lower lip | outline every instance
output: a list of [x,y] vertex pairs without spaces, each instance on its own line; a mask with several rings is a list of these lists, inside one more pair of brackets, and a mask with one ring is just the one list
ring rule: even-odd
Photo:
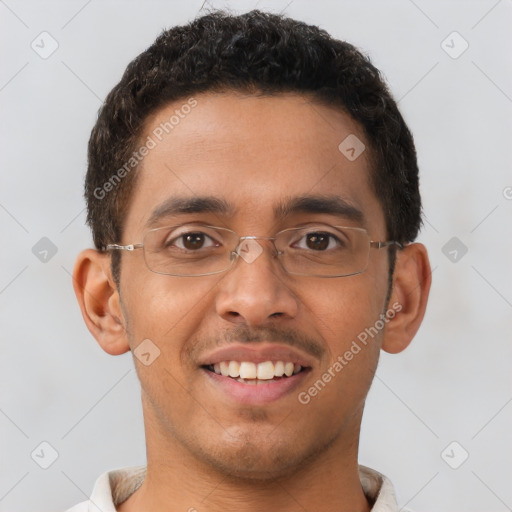
[[244,384],[232,378],[223,376],[202,368],[202,370],[210,380],[212,384],[222,392],[234,400],[242,404],[255,405],[270,403],[292,392],[299,387],[309,372],[309,368],[289,377],[253,384]]

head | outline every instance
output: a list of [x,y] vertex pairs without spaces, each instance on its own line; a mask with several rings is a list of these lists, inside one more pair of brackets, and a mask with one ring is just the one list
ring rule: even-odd
[[[121,239],[127,210],[137,181],[139,158],[133,154],[147,141],[141,136],[149,116],[170,103],[184,101],[202,92],[236,91],[267,97],[289,92],[302,94],[318,103],[346,113],[356,121],[368,145],[366,154],[370,161],[370,184],[383,208],[388,238],[404,243],[415,240],[421,224],[421,202],[418,185],[418,169],[413,138],[379,72],[364,55],[349,43],[334,39],[323,30],[294,20],[267,13],[255,11],[233,17],[216,12],[195,20],[187,26],[164,31],[150,47],[130,63],[121,80],[109,94],[101,110],[89,142],[89,163],[85,187],[89,223],[97,249]],[[121,254],[113,253],[113,276],[119,282]],[[124,167],[121,179],[116,173]],[[168,134],[164,127],[159,136]],[[158,141],[158,134],[151,136]]]
[[[75,288],[88,327],[108,354],[121,354],[150,340],[151,353],[160,355],[147,366],[134,357],[142,386],[146,427],[171,450],[181,450],[205,464],[251,479],[284,474],[325,452],[329,446],[349,448],[357,437],[364,401],[377,364],[380,348],[396,353],[408,345],[423,319],[430,281],[428,261],[423,245],[413,244],[422,220],[416,157],[412,136],[378,70],[353,45],[331,38],[325,31],[281,16],[254,11],[237,17],[216,12],[163,32],[148,49],[132,61],[102,107],[89,142],[89,165],[85,184],[88,216],[96,249],[82,252],[75,268]],[[365,229],[373,241],[391,240],[401,243],[371,252],[365,272],[347,277],[322,278],[287,274],[264,240],[262,255],[250,263],[239,258],[227,272],[199,277],[177,277],[150,272],[142,252],[104,251],[106,245],[140,243],[149,229],[188,222],[225,227],[242,236],[272,237],[279,231],[314,222]],[[282,356],[302,361],[304,368],[294,389],[273,400],[234,398],[208,374],[219,357],[246,359],[246,350],[270,359],[289,349],[294,353]],[[361,215],[350,215],[325,206],[339,200]],[[357,159],[344,152],[344,140],[357,141]],[[319,392],[307,392],[326,372],[332,376]],[[170,212],[169,204],[183,199],[181,209]]]

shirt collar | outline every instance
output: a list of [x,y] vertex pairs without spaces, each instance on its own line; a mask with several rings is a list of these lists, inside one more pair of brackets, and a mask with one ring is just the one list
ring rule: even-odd
[[[120,504],[139,488],[145,478],[146,466],[134,466],[106,472],[97,479],[90,499],[88,503],[88,512],[116,512],[116,504]],[[371,512],[399,512],[393,486],[390,480],[380,473],[370,468],[359,465],[359,471],[362,488],[366,496],[372,505]]]

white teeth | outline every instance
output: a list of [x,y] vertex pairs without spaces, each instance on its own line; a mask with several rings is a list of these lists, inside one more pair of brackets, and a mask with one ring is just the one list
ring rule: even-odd
[[[251,362],[241,362],[240,364],[240,368],[239,372],[240,378],[245,379],[255,379],[257,376],[257,368],[255,364]],[[274,376],[272,375],[271,379]],[[259,379],[259,375],[258,373],[258,377]]]
[[281,361],[277,361],[275,365],[275,367],[274,372],[276,377],[282,377],[284,374],[284,363]]
[[229,371],[229,376],[235,378],[240,376],[240,363],[236,361],[231,361],[230,360],[228,369]]
[[220,373],[224,376],[226,377],[229,376],[229,362],[227,361],[224,361],[220,362]]
[[261,380],[269,380],[274,378],[274,365],[271,361],[267,361],[265,362],[259,363],[257,367],[257,378]]
[[244,384],[255,385],[258,383],[257,379],[251,379],[245,380],[241,378],[238,378],[237,381]]
[[217,374],[225,377],[229,376],[245,383],[256,383],[256,380],[267,381],[271,380],[275,377],[289,377],[300,372],[303,368],[300,364],[291,362],[276,361],[275,363],[271,361],[267,361],[256,364],[248,361],[241,362],[232,360],[230,361],[222,361],[209,367]]

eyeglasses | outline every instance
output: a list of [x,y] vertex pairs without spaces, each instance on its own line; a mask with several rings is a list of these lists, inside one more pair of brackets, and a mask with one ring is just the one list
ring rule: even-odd
[[304,226],[282,230],[272,237],[248,236],[240,237],[234,231],[225,228],[198,224],[187,224],[153,229],[145,233],[142,243],[126,245],[110,244],[103,249],[132,251],[142,248],[146,265],[150,271],[166,275],[188,277],[212,275],[226,271],[232,267],[239,257],[250,263],[256,260],[264,250],[259,240],[273,242],[273,255],[278,258],[284,270],[293,275],[316,277],[341,277],[359,274],[367,269],[371,247],[378,249],[390,246],[403,247],[401,243],[394,241],[371,241],[366,229],[351,227],[333,226],[326,224],[316,223]]

